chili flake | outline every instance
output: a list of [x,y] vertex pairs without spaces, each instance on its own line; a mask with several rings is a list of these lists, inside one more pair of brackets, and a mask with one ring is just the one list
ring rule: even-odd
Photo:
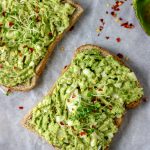
[[51,36],[52,36],[52,32],[49,32],[48,35]]
[[25,108],[22,106],[17,107],[21,110],[23,110]]
[[117,37],[119,38],[116,38],[116,40],[118,43],[121,42],[121,38]]
[[74,26],[72,26],[69,31],[73,31],[74,30]]
[[75,98],[77,96],[74,94],[73,93],[72,98]]
[[29,49],[32,53],[34,50],[34,48],[29,48]]
[[11,27],[15,24],[13,22],[9,22],[9,27]]
[[143,97],[142,100],[143,102],[147,102],[147,98],[145,97]]
[[125,27],[123,28],[127,28],[131,29],[135,27],[131,22],[130,25],[128,21],[126,22],[121,24],[121,26]]
[[123,54],[119,53],[116,55],[121,59],[125,58],[124,57]]
[[6,16],[6,12],[4,10],[2,13],[2,16],[6,17],[4,16]]
[[110,13],[112,14],[111,15],[114,17],[118,16],[117,15],[114,11]]
[[36,22],[42,21],[41,20],[40,16],[37,16],[35,20],[36,20]]
[[39,13],[39,7],[36,6],[35,8],[35,12],[38,13]]
[[67,66],[68,65],[64,66],[64,69],[68,68],[67,67]]
[[80,131],[80,136],[85,136],[87,133],[83,131],[81,133]]
[[102,31],[104,27],[102,25],[101,27],[100,25],[99,30]]
[[64,125],[64,123],[62,122],[60,122],[60,125]]
[[107,40],[111,38],[108,36],[105,37]]
[[97,102],[97,98],[96,97],[92,99],[92,102],[95,103]]
[[101,23],[104,25],[105,24],[104,19],[100,19]]

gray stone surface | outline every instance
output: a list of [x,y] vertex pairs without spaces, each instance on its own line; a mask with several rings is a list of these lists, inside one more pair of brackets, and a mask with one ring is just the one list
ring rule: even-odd
[[[119,24],[115,22],[111,15],[106,15],[106,10],[111,10],[106,6],[107,2],[112,4],[115,0],[78,0],[79,3],[81,3],[85,10],[85,11],[79,22],[76,25],[73,31],[69,32],[65,37],[58,45],[49,61],[45,70],[39,81],[38,86],[29,92],[23,93],[14,93],[9,96],[0,93],[0,150],[53,150],[54,148],[50,147],[47,143],[39,138],[34,134],[23,128],[19,123],[22,118],[48,91],[54,82],[55,82],[64,66],[69,63],[72,58],[75,49],[81,45],[88,43],[95,44],[103,47],[115,53],[123,53],[124,55],[129,57],[128,64],[136,73],[141,82],[145,89],[145,94],[149,100],[150,92],[150,37],[147,36],[141,28],[134,14],[133,8],[130,6],[131,1],[129,0],[121,8],[120,16],[127,20],[135,24],[135,29],[130,30],[122,28]],[[149,101],[147,103],[143,103],[141,106],[134,110],[131,110],[126,114],[124,122],[119,132],[115,137],[110,149],[113,150],[150,150],[150,103]],[[106,23],[103,31],[99,37],[97,36],[96,29],[100,24],[99,19],[104,18]],[[117,37],[119,37],[123,40],[119,43],[115,42]],[[66,47],[64,53],[60,50],[62,46]],[[19,110],[17,106],[24,106],[24,110]],[[107,41],[104,36],[110,36],[111,38]]]

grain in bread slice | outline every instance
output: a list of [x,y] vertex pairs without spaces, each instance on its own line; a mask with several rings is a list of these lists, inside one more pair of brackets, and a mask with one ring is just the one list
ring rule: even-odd
[[[75,10],[73,14],[70,19],[70,24],[67,28],[63,33],[58,35],[55,39],[49,46],[47,51],[44,57],[40,62],[36,68],[35,69],[35,73],[33,77],[27,82],[20,84],[19,84],[15,86],[5,86],[5,87],[11,91],[27,91],[31,89],[36,86],[37,82],[37,81],[39,77],[42,73],[51,54],[54,49],[59,41],[63,38],[66,32],[69,31],[72,26],[74,26],[77,21],[83,12],[83,8],[78,4],[74,2],[71,0],[65,0],[62,2],[67,3],[68,3],[72,5],[75,9]],[[3,86],[5,85],[1,85]]]
[[[124,62],[114,55],[100,47],[93,45],[84,45],[79,47],[75,53],[74,58],[71,64],[63,69],[62,74],[58,80],[54,85],[42,102],[41,102],[27,114],[21,122],[24,127],[36,133],[43,138],[52,145],[60,149],[99,149],[106,150],[110,144],[115,133],[117,133],[118,129],[122,123],[124,114],[125,114],[127,108],[135,108],[141,103],[141,99],[143,95],[143,90],[140,84],[135,75],[128,67],[124,65]],[[113,74],[115,74],[114,70],[120,74],[118,77],[121,75],[119,71],[119,67],[127,71],[124,77],[128,79],[122,79],[124,82],[122,87],[118,87],[118,83],[115,78],[112,82],[114,83],[108,88],[108,93],[104,90],[105,86],[100,88],[99,86],[107,77],[106,73],[103,72],[102,71],[100,77],[98,73],[98,77],[104,78],[95,83],[93,74],[88,74],[90,70],[96,73],[98,71],[102,68],[104,64],[106,65],[104,69],[105,71],[111,68],[117,65],[118,69],[112,69]],[[132,78],[130,82],[133,82],[132,91],[130,90],[125,91],[129,98],[125,102],[126,96],[122,93],[121,95],[117,95],[120,91],[123,92],[127,85],[131,85],[128,81],[130,77]],[[66,118],[60,117],[59,113],[66,114]],[[82,79],[87,75],[86,80],[78,82],[78,80]],[[109,93],[112,89],[112,87],[117,87],[117,91],[115,90]],[[106,83],[112,79],[113,79],[113,76],[107,79]],[[65,136],[59,137],[60,130],[61,132]],[[93,66],[98,62],[98,66],[94,69]],[[88,82],[88,90],[84,89]],[[131,93],[136,90],[138,94]],[[63,91],[67,83],[66,91]],[[101,95],[95,93],[95,89],[97,93],[101,92]],[[46,123],[47,127],[43,123],[47,119]],[[49,114],[48,118],[44,117]],[[75,83],[79,83],[74,87]],[[114,63],[111,65],[111,60]],[[135,94],[135,99],[132,97]],[[53,140],[54,137],[58,140]],[[105,91],[102,96],[102,92]],[[106,64],[108,61],[110,63]],[[80,66],[75,66],[78,64]],[[62,97],[65,95],[67,97]],[[72,81],[75,79],[75,82]],[[69,96],[66,94],[69,93]],[[69,139],[66,136],[68,135]],[[127,77],[129,74],[129,78]],[[107,93],[105,97],[105,93]],[[75,103],[75,105],[71,105]],[[70,110],[70,106],[72,107]]]

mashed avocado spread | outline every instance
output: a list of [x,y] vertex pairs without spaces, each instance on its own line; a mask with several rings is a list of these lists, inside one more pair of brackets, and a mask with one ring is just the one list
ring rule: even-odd
[[105,150],[106,146],[110,143],[114,135],[118,129],[113,119],[121,117],[125,111],[125,105],[135,101],[141,98],[143,94],[143,89],[139,87],[138,81],[134,73],[124,66],[119,63],[111,56],[104,57],[97,49],[93,49],[91,50],[86,50],[82,52],[79,52],[72,62],[68,69],[58,80],[55,85],[53,92],[45,97],[43,101],[38,104],[32,111],[32,117],[29,123],[34,129],[50,143],[55,146],[63,150]]
[[70,17],[75,10],[69,3],[65,3],[60,0],[0,0],[0,84],[7,86],[15,86],[23,83],[30,82],[31,78],[35,75],[35,68],[44,57],[47,51],[49,44],[53,42],[57,36],[63,32],[69,25]]

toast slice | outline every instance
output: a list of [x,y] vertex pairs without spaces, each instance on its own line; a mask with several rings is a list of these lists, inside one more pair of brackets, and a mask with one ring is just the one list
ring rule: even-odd
[[[111,133],[110,131],[108,138],[107,136],[102,140],[106,141],[102,144],[95,145],[95,141],[101,140],[100,137],[104,137],[103,136],[105,132],[105,128],[99,132],[98,133],[97,128],[101,129],[103,125],[103,122],[100,126],[100,128],[96,127],[100,124],[97,124],[97,123],[100,117],[100,121],[104,119],[101,118],[105,113],[105,111],[113,111],[115,106],[111,106],[116,101],[112,101],[111,105],[107,105],[107,104],[109,100],[109,97],[107,102],[103,102],[102,97],[98,98],[97,95],[92,95],[91,101],[90,100],[89,105],[91,105],[97,103],[97,102],[103,104],[97,111],[102,108],[105,108],[102,112],[102,114],[98,114],[98,118],[97,119],[92,126],[93,131],[89,132],[89,131],[85,129],[81,132],[78,134],[75,133],[79,130],[76,127],[76,125],[72,124],[71,129],[69,128],[68,130],[69,124],[70,123],[66,123],[65,120],[61,121],[62,122],[57,122],[57,110],[55,110],[53,121],[56,122],[54,126],[58,126],[61,129],[65,131],[67,130],[69,134],[72,130],[74,137],[76,134],[77,141],[77,145],[82,145],[80,148],[76,147],[76,149],[89,149],[98,150],[96,149],[103,150],[107,150],[115,134],[117,133],[118,129],[122,123],[123,119],[124,114],[125,116],[126,109],[129,109],[137,107],[141,102],[141,100],[143,96],[143,90],[141,87],[140,82],[139,82],[136,77],[136,86],[131,88],[133,91],[135,87],[139,92],[137,97],[131,101],[125,101],[119,106],[117,103],[117,107],[120,107],[120,111],[121,109],[125,110],[121,112],[120,115],[115,115],[113,114],[112,116],[107,114],[109,119],[112,117],[114,129],[115,131]],[[71,64],[63,69],[62,74],[58,80],[54,85],[42,102],[40,103],[36,106],[25,116],[21,122],[22,125],[26,128],[36,133],[41,137],[45,139],[50,144],[59,149],[73,149],[73,147],[69,147],[72,143],[74,140],[73,141],[70,139],[68,144],[67,141],[62,141],[66,144],[66,148],[61,142],[60,146],[57,142],[51,142],[51,137],[50,140],[38,130],[36,125],[32,123],[38,110],[39,110],[38,114],[46,115],[46,106],[50,106],[48,109],[50,114],[52,115],[52,111],[53,105],[57,105],[56,100],[57,102],[57,98],[53,97],[57,92],[61,93],[61,87],[59,91],[55,90],[58,88],[58,84],[62,84],[63,86],[62,80],[64,76],[69,78],[68,74],[67,73],[72,70],[71,69],[74,63],[80,61],[76,58],[78,57],[79,58],[84,52],[84,54],[85,55],[81,57],[81,63],[85,61],[84,56],[90,53],[90,57],[89,57],[87,58],[89,62],[84,63],[84,65],[88,65],[86,64],[91,62],[89,58],[92,57],[97,57],[94,59],[99,59],[98,55],[100,55],[104,58],[111,58],[117,63],[121,66],[122,66],[126,69],[128,69],[128,68],[121,59],[100,47],[93,45],[84,45],[80,47],[79,47],[75,53],[74,58]],[[72,100],[70,100],[70,97],[75,97],[75,99],[78,98],[77,94],[74,95],[74,90],[69,96],[69,98],[62,98],[61,100],[60,109],[62,109],[62,111],[67,111],[69,115],[68,116],[73,113],[73,114],[77,114],[79,108],[79,113],[80,112],[82,112],[82,108],[80,110],[78,105],[81,105],[82,101],[79,101],[81,102],[76,104],[78,108],[74,107],[71,112],[68,106],[68,99],[72,104]],[[90,115],[91,114],[95,112],[97,110],[93,110],[95,111],[90,112],[85,118],[76,118],[75,121],[80,119],[80,125],[82,125],[82,121],[87,119]],[[86,147],[87,142],[89,139],[85,138],[92,135],[92,137],[90,137],[90,141],[91,147]],[[49,134],[54,134],[52,133],[54,132],[48,130],[53,126],[49,125],[49,128],[45,130],[45,134],[47,130]],[[82,96],[82,90],[81,86],[79,86],[81,97],[81,98],[85,99]],[[106,126],[106,130],[107,132],[107,128],[111,128],[108,123]],[[65,109],[63,109],[63,101],[65,101]],[[95,135],[96,133],[96,140],[91,138]],[[92,50],[96,51],[96,55],[94,55],[94,52],[90,52]],[[82,73],[82,71],[81,70],[80,75],[77,75],[79,79]],[[88,80],[88,77],[84,82],[85,85]],[[100,69],[100,67],[96,67],[95,71],[99,69]],[[90,90],[94,87],[90,86],[88,90]],[[116,96],[117,102],[120,98]],[[66,88],[72,87],[73,83],[71,85]],[[70,81],[66,79],[65,83]],[[93,86],[98,85],[95,82]],[[74,74],[70,74],[70,76],[71,76],[75,75]],[[64,94],[64,96],[67,92],[67,89]],[[93,79],[89,82],[92,83]],[[98,90],[103,91],[101,88]],[[63,137],[60,141],[64,140]],[[48,96],[49,100],[46,100]],[[84,141],[84,138],[87,140],[87,141]],[[101,83],[102,80],[98,82]],[[86,106],[89,108],[88,104]],[[44,109],[43,111],[44,107],[45,105],[45,111]],[[87,122],[90,124],[90,121]],[[81,64],[81,68],[83,67]],[[74,78],[72,77],[72,81]],[[108,106],[108,108],[104,107]],[[49,118],[49,122],[50,124],[50,120]],[[82,143],[86,143],[85,145]],[[84,72],[86,73],[86,71],[83,71]],[[78,80],[77,78],[75,81]],[[110,65],[105,66],[106,67]],[[120,88],[117,89],[120,90]],[[51,101],[51,103],[48,102]],[[92,100],[93,103],[91,103]],[[56,140],[59,141],[59,139]],[[94,102],[93,100],[94,97]],[[94,117],[93,115],[92,118]],[[105,125],[105,120],[104,123]],[[132,72],[130,69],[128,71],[130,70]]]
[[52,53],[54,49],[57,44],[64,36],[67,31],[69,31],[72,26],[76,23],[83,12],[83,8],[78,4],[73,2],[72,0],[66,0],[63,2],[71,4],[75,9],[75,11],[71,17],[70,21],[70,25],[69,26],[62,34],[58,35],[54,41],[50,44],[44,58],[42,59],[38,65],[35,70],[35,74],[32,78],[30,82],[15,86],[11,87],[7,87],[5,86],[4,88],[5,90],[8,89],[11,91],[27,91],[35,87],[37,83],[37,81],[39,77],[42,73],[45,67],[48,60],[48,59]]

